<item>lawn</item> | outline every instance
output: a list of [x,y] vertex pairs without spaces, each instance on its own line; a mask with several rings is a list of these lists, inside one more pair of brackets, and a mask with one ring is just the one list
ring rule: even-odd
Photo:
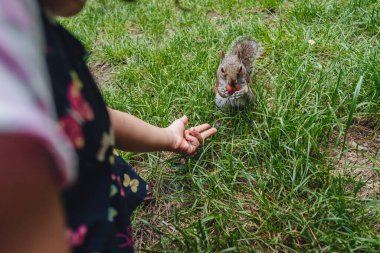
[[[62,23],[84,43],[90,54],[88,63],[98,81],[107,104],[112,107],[135,115],[153,124],[163,127],[182,115],[188,115],[191,125],[207,122],[218,128],[219,133],[206,142],[201,150],[191,158],[163,152],[143,154],[126,153],[122,154],[149,184],[150,192],[146,200],[133,217],[136,249],[146,252],[380,252],[380,246],[380,112],[380,0],[295,0],[291,1],[271,0],[181,0],[179,5],[173,0],[138,0],[134,1],[108,0],[90,0],[81,14],[72,19],[61,19]],[[238,37],[244,35],[254,37],[264,49],[262,56],[256,61],[253,75],[256,103],[240,111],[222,112],[215,107],[213,88],[220,50],[225,49]]]

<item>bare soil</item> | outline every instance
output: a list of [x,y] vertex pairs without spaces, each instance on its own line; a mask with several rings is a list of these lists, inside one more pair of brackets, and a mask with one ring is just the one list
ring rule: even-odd
[[[336,169],[331,172],[335,175],[351,175],[358,181],[362,182],[363,186],[358,193],[361,198],[368,198],[375,199],[379,198],[380,194],[380,133],[379,129],[375,129],[373,124],[367,121],[356,121],[350,128],[348,132],[345,146],[345,150],[341,153],[341,144],[336,148],[334,144],[337,142],[332,142],[330,146],[329,154]],[[343,142],[343,136],[341,136],[339,142]]]

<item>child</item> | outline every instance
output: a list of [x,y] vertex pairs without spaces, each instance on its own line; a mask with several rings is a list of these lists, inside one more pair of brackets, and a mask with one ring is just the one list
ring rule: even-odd
[[[48,112],[49,98],[46,91],[43,95],[34,93],[35,82],[26,83],[21,94],[8,92],[16,97],[24,95],[36,103],[29,104],[28,110],[44,116],[46,132],[32,138],[23,131],[12,134],[0,126],[0,154],[5,154],[0,159],[1,168],[3,168],[8,180],[0,179],[0,201],[10,204],[0,212],[0,222],[6,222],[8,230],[0,231],[0,252],[68,252],[68,243],[74,252],[133,252],[133,243],[130,217],[133,211],[146,195],[146,184],[120,157],[114,155],[114,148],[135,152],[168,151],[190,155],[194,153],[203,141],[216,133],[216,129],[205,123],[187,130],[185,126],[188,120],[186,116],[175,121],[165,129],[153,126],[129,114],[107,108],[95,83],[83,59],[85,52],[83,46],[62,27],[54,23],[53,16],[71,16],[80,11],[86,0],[40,0],[42,29],[46,43],[45,53],[50,87],[44,87],[51,95],[55,110]],[[9,5],[24,6],[17,16],[30,14],[32,1],[24,0],[0,0]],[[71,166],[70,150],[64,145],[68,142],[75,152],[79,166]],[[56,119],[63,133],[54,133],[54,126],[51,119]],[[32,69],[37,67],[23,64],[25,70]],[[61,194],[58,189],[57,183],[65,188]],[[38,72],[42,77],[45,71],[40,67]],[[6,86],[0,86],[0,91],[6,90]],[[0,110],[0,119],[6,113]],[[15,155],[16,150],[20,152],[21,157]],[[34,172],[27,173],[26,167]],[[3,12],[4,17],[11,14]],[[17,238],[23,242],[18,244]],[[26,34],[20,34],[24,39]],[[22,51],[28,48],[18,48]],[[15,80],[19,74],[14,74]]]

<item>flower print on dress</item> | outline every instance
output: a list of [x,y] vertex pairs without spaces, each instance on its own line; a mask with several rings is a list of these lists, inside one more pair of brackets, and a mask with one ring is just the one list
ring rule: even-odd
[[82,129],[82,125],[87,121],[92,121],[94,118],[94,114],[92,109],[90,105],[82,95],[81,90],[83,86],[77,75],[73,70],[70,73],[72,79],[67,89],[67,97],[69,101],[70,107],[68,110],[68,114],[64,116],[59,119],[59,124],[62,128],[68,137],[72,144],[76,149],[81,149],[84,147],[85,143],[84,135]]
[[110,197],[111,197],[115,196],[118,192],[118,190],[117,186],[116,186],[113,184],[111,184]]
[[122,186],[121,180],[120,176],[113,174],[111,174],[111,178],[113,181],[117,181],[116,182],[119,187],[120,191],[120,195],[123,197],[125,197],[125,191],[123,187]]
[[127,226],[126,229],[126,233],[120,233],[116,234],[116,237],[124,239],[124,242],[119,244],[119,248],[125,248],[132,247],[133,245],[132,232],[132,228],[131,226]]
[[82,118],[88,121],[92,121],[94,118],[94,114],[92,109],[90,105],[82,95],[81,90],[83,86],[83,85],[78,77],[77,73],[73,71],[70,72],[70,73],[72,80],[70,84],[68,85],[67,94],[68,99],[73,110],[79,114]]
[[124,179],[123,183],[124,187],[129,187],[130,185],[132,192],[136,193],[138,189],[139,183],[140,182],[136,179],[131,179],[129,175],[128,174],[124,174]]
[[118,215],[118,210],[114,209],[116,208],[110,207],[108,209],[108,219],[111,223],[112,222],[114,221],[114,217]]
[[[99,161],[103,161],[105,160],[105,156],[108,149],[114,146],[114,138],[113,129],[111,128],[110,127],[109,132],[105,132],[103,133],[99,149],[97,153],[97,160]],[[110,154],[109,162],[112,164],[112,160],[114,157],[113,153]]]
[[80,149],[84,147],[84,138],[82,129],[80,124],[70,115],[67,115],[59,119],[59,124],[75,148]]
[[69,229],[68,231],[69,241],[71,246],[81,246],[83,243],[85,239],[88,232],[88,229],[86,225],[82,224],[76,229],[78,230]]

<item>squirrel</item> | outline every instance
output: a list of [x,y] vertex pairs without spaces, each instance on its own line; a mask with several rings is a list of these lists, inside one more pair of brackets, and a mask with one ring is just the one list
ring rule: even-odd
[[217,70],[214,89],[215,93],[215,102],[218,108],[225,110],[233,108],[240,108],[250,103],[254,100],[254,96],[250,87],[248,86],[251,82],[252,64],[261,54],[261,47],[255,40],[249,37],[239,37],[231,44],[226,56],[223,49],[221,51],[221,56],[220,63]]

